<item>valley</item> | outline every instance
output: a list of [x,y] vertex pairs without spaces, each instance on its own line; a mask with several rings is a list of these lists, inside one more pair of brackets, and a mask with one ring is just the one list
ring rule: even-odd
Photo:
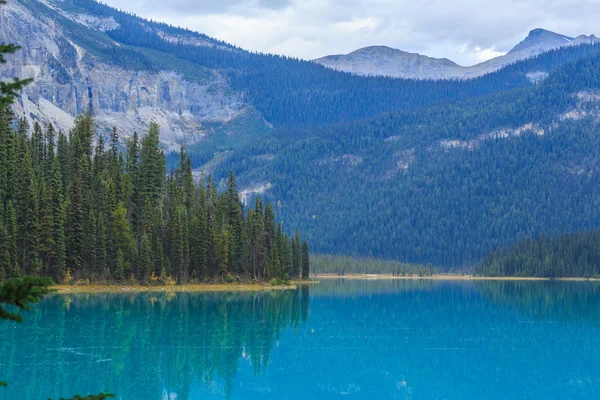
[[[569,37],[541,29],[534,30],[508,54],[476,67],[457,81],[455,75],[414,71],[405,76],[419,80],[354,75],[325,68],[316,63],[266,54],[251,53],[208,36],[129,15],[90,0],[18,0],[3,8],[1,38],[24,44],[24,52],[0,70],[1,74],[37,77],[14,106],[15,114],[31,123],[53,124],[67,133],[77,114],[91,109],[95,117],[97,136],[107,136],[116,124],[124,146],[133,133],[143,134],[149,121],[158,123],[168,171],[177,167],[179,146],[186,146],[195,179],[212,174],[220,190],[230,170],[235,170],[244,203],[259,195],[274,203],[288,234],[298,226],[319,253],[390,259],[445,268],[472,267],[490,250],[540,235],[600,228],[598,181],[599,177],[597,121],[599,106],[598,60],[600,47],[594,35]],[[377,62],[377,52],[361,54],[367,61]],[[373,72],[368,75],[395,75]]]

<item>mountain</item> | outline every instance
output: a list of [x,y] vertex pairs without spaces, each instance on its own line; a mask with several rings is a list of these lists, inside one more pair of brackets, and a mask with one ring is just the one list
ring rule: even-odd
[[[18,76],[35,78],[34,84],[28,86],[15,108],[17,116],[26,118],[32,124],[36,121],[51,122],[67,132],[77,114],[89,110],[94,113],[100,132],[108,133],[114,124],[119,126],[123,137],[129,137],[134,131],[143,132],[151,120],[160,123],[164,148],[175,151],[180,145],[192,146],[203,155],[198,161],[208,162],[218,152],[233,150],[273,133],[273,128],[304,127],[372,117],[376,115],[459,100],[533,84],[526,70],[512,74],[504,73],[475,82],[418,82],[410,80],[360,77],[334,71],[314,63],[272,55],[251,53],[202,34],[142,19],[91,0],[13,0],[0,9],[0,41],[22,44],[23,50],[9,59],[9,64],[0,66],[0,77]],[[535,73],[577,57],[589,50],[566,52],[550,65],[527,64]]]
[[[163,143],[176,148],[179,143],[194,143],[210,130],[203,125],[209,123],[225,124],[252,111],[243,100],[240,93],[231,90],[224,77],[216,71],[180,63],[177,69],[160,68],[161,63],[166,67],[173,61],[152,53],[134,53],[110,40],[104,33],[118,28],[120,24],[114,17],[91,13],[87,10],[67,1],[25,1],[12,1],[0,8],[0,41],[18,43],[23,48],[0,72],[3,76],[34,77],[35,84],[27,88],[15,108],[16,115],[27,118],[31,125],[36,121],[47,123],[51,122],[64,131],[71,130],[76,115],[89,110],[93,112],[99,125],[107,131],[116,124],[128,134],[134,131],[144,131],[150,118],[161,125]],[[170,42],[184,42],[196,46],[216,46],[220,44],[192,36],[170,36],[158,27],[148,27]]]
[[[0,8],[0,41],[20,43],[24,48],[0,68],[0,78],[35,76],[13,109],[16,115],[33,122],[51,122],[66,131],[77,114],[91,109],[97,121],[96,136],[105,136],[114,125],[124,140],[136,130],[143,134],[152,120],[161,124],[161,140],[171,169],[179,163],[176,148],[185,144],[196,177],[211,173],[222,189],[231,168],[237,173],[241,199],[251,204],[256,193],[273,202],[287,232],[298,225],[318,252],[380,257],[441,266],[472,265],[493,248],[541,234],[600,228],[600,196],[598,120],[600,115],[600,46],[593,37],[573,39],[570,44],[533,56],[547,43],[551,47],[568,38],[535,31],[508,56],[518,61],[471,80],[418,80],[359,76],[327,68],[317,63],[273,55],[249,52],[202,34],[139,18],[91,0],[13,0]],[[428,63],[462,69],[449,61],[428,59]]]
[[542,29],[535,29],[530,32],[526,39],[521,42],[505,55],[487,61],[470,67],[463,67],[447,59],[436,59],[414,53],[410,53],[383,46],[376,46],[363,48],[346,55],[336,55],[328,56],[315,60],[315,62],[333,69],[366,76],[383,76],[418,79],[461,79],[478,77],[488,73],[496,71],[512,63],[532,57],[557,48],[587,44],[592,44],[600,42],[594,35],[588,36],[583,35],[576,38],[572,38]]
[[[364,120],[283,132],[266,143],[256,144],[232,155],[227,167],[238,172],[240,185],[261,181],[272,188],[264,195],[278,203],[278,212],[287,223],[306,231],[317,252],[359,255],[402,260],[406,262],[460,267],[471,266],[493,249],[542,234],[555,234],[600,228],[600,102],[600,56],[595,54],[552,70],[545,80],[535,85],[441,105],[387,114]],[[559,53],[549,53],[536,60],[540,61]],[[217,170],[217,177],[226,172]],[[507,73],[518,66],[508,67]]]
[[370,76],[383,76],[422,79],[439,79],[453,77],[458,77],[464,75],[464,68],[447,59],[437,59],[414,53],[410,53],[384,46],[373,46],[360,49],[346,55],[333,55],[314,60],[315,62],[336,70],[348,72],[359,75]]

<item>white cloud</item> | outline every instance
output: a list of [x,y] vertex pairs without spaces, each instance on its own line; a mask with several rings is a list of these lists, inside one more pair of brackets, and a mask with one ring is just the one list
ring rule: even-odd
[[507,53],[505,52],[500,52],[495,50],[495,47],[482,49],[483,48],[477,47],[475,49],[475,57],[481,61],[481,62],[494,58],[505,55]]
[[572,36],[597,33],[597,20],[600,15],[600,0],[403,0],[219,0],[128,0],[126,4],[121,0],[104,0],[109,4],[146,17],[189,28],[254,51],[272,52],[310,59],[330,54],[348,53],[358,48],[371,45],[384,45],[440,58],[445,57],[464,65],[473,64],[505,53],[525,37],[529,30],[540,27]]

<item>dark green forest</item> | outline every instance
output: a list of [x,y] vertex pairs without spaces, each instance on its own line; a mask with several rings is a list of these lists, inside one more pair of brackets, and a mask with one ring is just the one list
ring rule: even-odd
[[577,277],[596,278],[600,276],[600,231],[558,235],[553,237],[541,236],[533,240],[525,240],[513,246],[508,246],[491,253],[475,266],[474,273],[483,276],[507,276],[559,278],[564,277]]
[[87,281],[135,281],[143,283],[188,282],[286,279],[309,276],[308,244],[297,234],[292,239],[283,233],[282,225],[276,222],[274,207],[257,199],[253,207],[246,210],[240,201],[234,174],[230,173],[225,191],[219,193],[211,176],[197,185],[192,173],[190,160],[182,147],[178,167],[167,176],[164,155],[159,146],[159,130],[157,124],[151,124],[148,132],[140,141],[136,134],[128,141],[125,153],[119,150],[119,138],[116,128],[106,143],[101,135],[95,143],[94,121],[90,115],[78,116],[75,127],[68,135],[56,131],[50,124],[44,131],[37,123],[31,130],[22,119],[15,130],[12,126],[12,114],[6,107],[0,110],[0,278],[27,276],[49,276],[56,282]]
[[[558,67],[542,84],[455,103],[379,116],[371,119],[305,129],[282,130],[273,138],[233,154],[215,174],[223,176],[226,166],[238,172],[241,182],[271,182],[274,188],[267,193],[268,198],[278,203],[278,212],[286,222],[306,233],[316,252],[395,259],[410,263],[457,267],[472,266],[490,250],[544,233],[555,234],[600,228],[600,131],[597,120],[598,106],[593,97],[600,88],[600,57],[594,56]],[[568,111],[580,116],[573,118],[562,118]]]
[[361,257],[352,257],[336,255],[330,255],[312,254],[310,261],[311,274],[336,274],[342,276],[349,274],[365,274],[363,273],[400,276],[430,276],[440,271],[431,265],[420,265],[408,264],[392,260],[386,260]]
[[[600,178],[598,120],[600,108],[600,45],[567,46],[511,65],[477,79],[465,80],[421,81],[375,77],[360,77],[330,70],[314,63],[280,56],[248,52],[202,34],[137,17],[91,0],[67,0],[59,5],[65,11],[115,18],[120,27],[103,33],[73,22],[57,11],[33,0],[18,0],[60,23],[73,41],[92,55],[128,69],[156,71],[180,68],[187,80],[204,79],[212,73],[225,77],[231,88],[241,93],[258,115],[274,127],[258,133],[242,125],[225,140],[215,139],[186,150],[193,171],[215,160],[214,182],[226,182],[231,170],[235,171],[241,188],[258,183],[269,183],[271,187],[264,195],[282,221],[282,231],[290,236],[297,226],[317,253],[385,259],[446,268],[471,268],[491,250],[545,233],[549,235],[600,228]],[[179,169],[179,153],[166,154],[168,171]],[[530,72],[545,72],[549,77],[537,82],[527,78]],[[187,39],[175,42],[165,39],[164,34]],[[132,228],[138,237],[139,222]],[[199,40],[207,45],[192,45]]]

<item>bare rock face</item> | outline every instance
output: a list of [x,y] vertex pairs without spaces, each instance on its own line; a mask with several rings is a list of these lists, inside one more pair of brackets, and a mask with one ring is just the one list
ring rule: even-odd
[[376,46],[360,49],[346,55],[331,55],[313,61],[336,70],[367,76],[384,76],[414,79],[464,79],[478,77],[498,70],[517,61],[527,59],[551,50],[567,46],[571,46],[600,43],[600,39],[593,35],[589,36],[582,35],[576,38],[572,38],[542,29],[535,29],[529,33],[528,37],[505,55],[487,61],[473,66],[463,67],[447,59],[438,59],[381,46]]
[[337,55],[325,57],[314,61],[331,68],[360,75],[375,76],[379,75],[384,76],[423,79],[440,79],[462,75],[463,67],[447,59],[437,59],[414,53],[410,53],[384,46],[373,46],[357,50],[347,55]]
[[[203,78],[188,81],[178,71],[162,71],[154,72],[123,68],[94,56],[70,40],[59,21],[47,15],[39,15],[25,4],[14,0],[0,8],[0,42],[17,43],[23,48],[15,54],[8,56],[8,63],[0,66],[0,80],[11,77],[34,78],[34,83],[28,86],[13,108],[18,117],[24,117],[30,122],[53,123],[57,128],[67,131],[72,128],[75,116],[89,110],[95,115],[100,131],[112,129],[116,124],[124,137],[136,131],[143,133],[150,122],[158,122],[161,127],[161,140],[169,147],[175,147],[183,143],[193,143],[204,135],[203,122],[228,122],[247,107],[240,95],[229,88],[225,79],[213,70],[202,71]],[[119,27],[114,19],[78,14],[67,14],[71,21],[102,32]],[[44,3],[51,8],[52,3]]]

